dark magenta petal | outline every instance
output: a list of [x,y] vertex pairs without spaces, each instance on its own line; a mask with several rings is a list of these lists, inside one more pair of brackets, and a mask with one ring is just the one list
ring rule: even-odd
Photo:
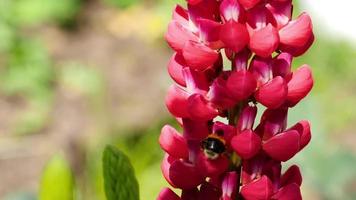
[[267,176],[262,176],[261,178],[254,181],[245,185],[241,188],[241,193],[243,197],[247,200],[269,200],[272,195],[273,191],[273,188],[272,183],[268,178]]
[[157,198],[157,200],[181,200],[181,198],[177,195],[170,189],[169,188],[165,188],[163,189],[162,189]]
[[212,66],[217,61],[219,57],[219,53],[216,51],[201,43],[193,41],[189,41],[185,43],[183,50],[183,57],[185,58],[187,65],[193,69],[200,71],[203,71]]
[[194,121],[190,119],[184,118],[183,121],[183,126],[184,130],[183,133],[184,137],[188,140],[196,140],[200,141],[206,138],[211,132],[211,130],[207,122],[198,121]]
[[[217,187],[210,183],[206,182],[205,182],[201,185],[200,189],[199,196],[198,200],[220,200],[221,193],[221,189]],[[195,198],[194,200],[196,200]]]
[[242,111],[239,118],[237,125],[237,127],[236,125],[238,131],[242,131],[247,129],[251,129],[252,130],[257,113],[257,107],[254,105],[247,105]]
[[290,81],[288,83],[288,93],[287,97],[288,105],[291,107],[295,106],[298,102],[302,100],[311,90],[313,86],[314,83],[311,68],[307,65],[303,65],[294,72],[292,77]]
[[201,184],[204,180],[204,178],[195,166],[182,160],[176,160],[171,163],[171,165],[169,169],[169,178],[175,186],[181,189],[191,189],[196,187]]
[[255,97],[258,102],[267,107],[272,109],[277,108],[282,105],[285,101],[287,96],[288,90],[287,85],[285,81],[282,77],[278,76],[273,79],[269,82],[263,85],[259,88],[255,94]]
[[250,50],[247,48],[246,48],[235,54],[233,59],[231,59],[233,63],[232,63],[236,71],[245,70],[247,69],[248,63],[249,60],[252,54]]
[[221,15],[225,21],[233,20],[237,22],[240,18],[243,13],[243,9],[237,1],[238,0],[223,0],[220,5],[220,11]]
[[248,44],[249,40],[249,36],[245,25],[232,20],[230,20],[225,23],[222,26],[220,30],[220,40],[224,43],[225,47],[229,48],[235,52],[239,52],[240,51]]
[[188,4],[188,9],[190,20],[194,21],[193,22],[193,23],[198,24],[197,20],[203,18],[205,19],[216,20],[219,15],[219,2],[215,0],[201,0],[203,1],[199,1],[199,3],[192,4]]
[[221,24],[215,21],[201,18],[197,20],[198,26],[199,31],[200,29],[200,39],[203,41],[208,44],[208,46],[214,49],[219,49],[223,47],[223,43],[220,40],[220,32]]
[[227,82],[222,76],[218,76],[213,82],[207,95],[209,100],[221,109],[224,109],[229,108],[235,105],[236,102],[232,99],[227,88],[226,83]]
[[[272,14],[263,4],[260,4],[251,9],[247,12],[247,19],[248,27],[250,27],[252,29],[260,29],[265,27],[269,24],[272,24],[274,27],[276,24],[276,22]],[[251,0],[246,0],[249,1]]]
[[297,19],[290,22],[284,27],[279,31],[280,39],[280,49],[283,51],[290,53],[294,56],[299,56],[302,54],[310,47],[312,43],[311,39],[314,39],[313,31],[313,27],[311,19],[309,15],[305,13],[302,13]]
[[176,117],[185,118],[189,117],[188,107],[188,100],[189,94],[181,88],[175,85],[172,85],[169,89],[165,100],[166,106],[170,113]]
[[292,0],[286,0],[283,2],[270,1],[268,2],[270,3],[266,4],[266,8],[271,12],[277,23],[277,27],[280,28],[287,24],[291,19],[292,15]]
[[286,130],[288,109],[282,108],[278,108],[280,109],[267,109],[263,114],[260,121],[261,121],[259,127],[258,125],[257,129],[262,129],[263,136],[263,140],[267,140],[273,136],[285,130],[285,128]]
[[285,186],[293,183],[298,184],[296,185],[301,186],[302,182],[302,176],[299,167],[295,165],[290,166],[288,169],[283,175],[281,179],[281,183],[280,184],[281,186]]
[[234,71],[230,76],[228,79],[226,84],[231,96],[237,101],[240,101],[245,99],[249,97],[256,89],[256,85],[257,85],[256,81],[254,77],[250,72],[243,70],[241,71]]
[[246,9],[249,9],[253,7],[259,3],[261,1],[259,0],[238,0],[242,6]]
[[292,158],[300,149],[300,136],[298,132],[294,130],[291,130],[278,134],[274,136],[263,144],[263,150],[271,157],[276,160],[281,161],[286,161]]
[[277,29],[275,28],[270,24],[267,25],[267,26],[260,29],[251,31],[249,46],[251,50],[259,56],[264,57],[268,57],[278,48],[279,42],[279,35]]
[[247,130],[242,131],[239,135],[233,137],[231,141],[231,145],[233,149],[238,155],[244,159],[249,159],[251,158],[258,153],[261,147],[261,138],[256,134],[252,131],[247,129]]
[[289,129],[290,130],[297,130],[300,135],[300,149],[303,149],[310,141],[312,136],[311,135],[310,123],[308,121],[304,120],[302,120]]
[[192,94],[188,99],[188,111],[190,115],[191,118],[198,121],[207,121],[211,120],[217,116],[218,114],[218,110],[211,105],[202,95],[198,94]]
[[226,174],[223,180],[221,188],[222,188],[222,195],[221,200],[235,200],[236,196],[236,191],[237,187],[236,187],[238,176],[236,172],[235,171],[231,171]]
[[185,79],[183,75],[183,68],[187,67],[184,59],[181,54],[174,53],[169,62],[168,67],[168,72],[172,79],[177,83],[182,86],[186,86]]
[[195,200],[199,198],[199,192],[198,188],[194,187],[196,188],[188,189],[186,189],[182,190],[181,197],[182,200]]
[[170,155],[177,158],[188,158],[188,147],[186,141],[181,134],[180,134],[172,127],[168,125],[166,125],[162,128],[161,133],[159,139],[159,143],[163,150],[167,152]]
[[272,60],[272,67],[273,75],[274,77],[279,76],[280,76],[286,79],[287,80],[289,80],[291,76],[291,66],[293,57],[291,54],[282,52],[284,53],[281,53],[276,57]]
[[173,11],[172,18],[173,20],[177,21],[181,24],[187,24],[187,26],[189,22],[189,18],[188,13],[186,9],[179,5],[176,5],[176,6]]
[[302,198],[300,188],[297,184],[290,184],[280,189],[272,198],[272,199],[283,200],[302,200]]
[[197,93],[201,94],[205,94],[209,89],[209,83],[206,76],[203,72],[193,70],[193,69],[187,67],[183,69],[183,75],[185,80],[186,86],[186,91],[190,94]]
[[168,28],[168,29],[165,35],[165,38],[171,48],[178,52],[181,52],[183,49],[187,41],[188,42],[190,40],[195,40],[197,39],[192,32],[185,27],[177,21],[173,20],[169,23]]
[[199,3],[203,1],[204,0],[186,0],[189,4],[194,5]]
[[220,133],[224,134],[221,136],[225,139],[227,146],[230,146],[230,142],[233,136],[236,135],[236,128],[234,126],[225,124],[221,122],[218,121],[214,123],[213,128],[213,133],[220,134]]

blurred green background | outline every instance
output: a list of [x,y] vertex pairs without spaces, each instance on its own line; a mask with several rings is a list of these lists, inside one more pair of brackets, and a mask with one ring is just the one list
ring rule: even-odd
[[[166,123],[174,124],[174,120],[168,115],[164,105],[165,92],[171,82],[166,71],[166,66],[171,53],[164,41],[163,36],[174,5],[178,1],[166,0],[0,0],[0,199],[9,200],[37,200],[40,183],[48,182],[47,177],[49,166],[53,166],[61,178],[55,179],[55,183],[64,187],[75,185],[77,199],[94,200],[104,199],[101,165],[102,150],[105,144],[114,144],[128,154],[134,166],[140,185],[141,200],[155,199],[161,187],[167,186],[161,175],[160,162],[163,154],[156,142],[161,128]],[[319,23],[315,21],[316,42],[309,52],[294,62],[294,68],[306,63],[312,65],[316,83],[312,94],[304,101],[290,112],[290,124],[302,119],[308,119],[312,122],[313,138],[311,145],[286,164],[300,163],[304,178],[303,191],[305,199],[319,200],[324,199],[356,199],[356,134],[354,130],[356,119],[356,45],[347,39],[335,38],[325,33]],[[46,165],[50,159],[54,161]]]

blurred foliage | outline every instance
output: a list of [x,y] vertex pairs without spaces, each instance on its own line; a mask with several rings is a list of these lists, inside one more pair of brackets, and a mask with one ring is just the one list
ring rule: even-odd
[[39,200],[74,200],[74,185],[72,173],[70,168],[66,160],[60,155],[55,155],[49,162],[45,168],[42,177],[39,196]]

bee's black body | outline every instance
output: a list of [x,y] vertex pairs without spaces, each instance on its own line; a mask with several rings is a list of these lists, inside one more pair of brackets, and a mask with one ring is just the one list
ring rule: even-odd
[[205,139],[203,140],[201,145],[203,149],[206,156],[210,159],[215,159],[217,158],[226,151],[225,141],[221,138],[218,136],[214,134],[212,134]]

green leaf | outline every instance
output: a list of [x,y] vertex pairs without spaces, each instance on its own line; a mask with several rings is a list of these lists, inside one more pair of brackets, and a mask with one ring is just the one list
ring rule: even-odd
[[105,192],[108,200],[139,200],[139,188],[138,183],[135,176],[133,168],[128,157],[114,146],[107,146],[104,151],[103,158],[103,168],[104,180]]
[[69,166],[66,160],[60,155],[55,155],[49,162],[45,168],[42,177],[39,198],[39,200],[74,200],[74,185],[73,176]]

